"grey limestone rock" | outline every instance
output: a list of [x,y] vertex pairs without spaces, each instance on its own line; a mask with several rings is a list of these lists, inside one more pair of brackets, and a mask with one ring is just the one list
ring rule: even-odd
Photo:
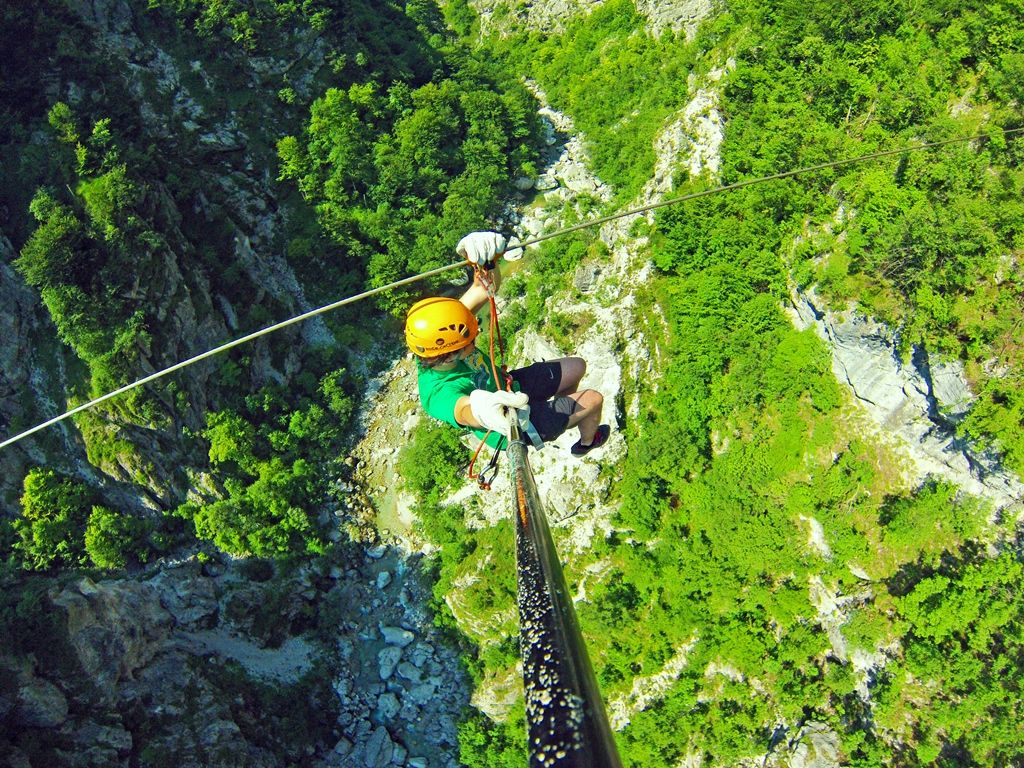
[[392,761],[392,765],[401,766],[405,765],[407,754],[407,750],[402,745],[395,743],[393,748]]
[[1024,494],[1024,484],[1001,466],[996,456],[967,442],[956,434],[955,425],[969,409],[973,400],[961,366],[955,361],[942,360],[920,347],[914,348],[908,360],[902,356],[896,332],[884,325],[851,309],[839,311],[824,307],[819,297],[811,290],[793,296],[794,323],[799,327],[812,327],[831,347],[834,373],[839,381],[847,386],[880,430],[896,442],[909,462],[904,471],[910,481],[920,482],[929,475],[951,480],[967,492],[990,499],[998,510],[1017,502]]
[[809,722],[801,730],[799,736],[799,742],[793,750],[789,763],[789,768],[837,768],[841,763],[840,737],[826,725],[818,722]]
[[395,746],[386,728],[379,726],[370,736],[363,749],[364,765],[368,768],[385,768],[392,760]]
[[413,687],[409,693],[410,699],[414,702],[422,706],[430,702],[435,693],[435,686],[429,683],[423,683]]
[[55,728],[64,723],[68,715],[68,702],[62,693],[55,685],[44,679],[36,677],[29,677],[21,682],[17,695],[14,710],[14,721],[22,726],[32,728]]
[[399,627],[383,626],[379,629],[386,644],[404,648],[412,643],[415,639],[415,634],[408,630]]
[[402,652],[400,648],[393,646],[387,646],[378,653],[379,674],[381,680],[388,680],[394,672],[401,658]]
[[116,696],[118,683],[132,676],[135,670],[147,664],[157,652],[161,643],[170,636],[172,616],[162,607],[158,591],[149,585],[128,581],[108,581],[96,583],[85,577],[75,584],[67,587],[53,599],[53,603],[66,611],[69,640],[84,670],[107,696]]
[[377,716],[382,723],[386,722],[394,718],[399,712],[401,707],[399,702],[394,693],[385,693],[379,698],[377,706]]
[[414,683],[419,683],[421,679],[421,670],[410,662],[401,662],[397,668],[397,672],[400,677]]

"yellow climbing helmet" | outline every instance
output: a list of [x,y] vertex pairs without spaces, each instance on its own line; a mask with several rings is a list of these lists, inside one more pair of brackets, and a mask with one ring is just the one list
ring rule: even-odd
[[405,330],[407,345],[415,355],[425,358],[434,358],[462,348],[472,343],[478,334],[480,327],[475,316],[466,306],[456,299],[439,297],[432,297],[420,301],[411,307],[407,315]]

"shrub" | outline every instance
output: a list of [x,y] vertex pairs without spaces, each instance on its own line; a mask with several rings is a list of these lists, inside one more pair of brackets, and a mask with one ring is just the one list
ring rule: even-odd
[[145,531],[145,524],[136,518],[99,506],[94,506],[89,516],[84,535],[85,550],[93,564],[100,568],[109,569],[117,569],[124,568],[132,557],[146,560],[146,552],[141,546]]
[[35,468],[30,471],[24,480],[24,492],[21,498],[22,516],[13,523],[19,538],[13,546],[20,554],[23,568],[43,571],[53,566],[79,566],[85,563],[86,557],[83,534],[92,504],[92,493],[88,488],[50,469]]
[[461,485],[463,481],[463,472],[468,460],[467,450],[460,440],[458,432],[449,426],[425,418],[414,430],[410,443],[400,451],[397,470],[409,489],[418,495],[435,501],[446,492]]

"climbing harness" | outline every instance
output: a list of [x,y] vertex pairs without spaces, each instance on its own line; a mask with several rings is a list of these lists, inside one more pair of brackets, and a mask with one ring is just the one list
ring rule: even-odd
[[[375,288],[303,313],[284,321],[269,326],[194,356],[130,383],[69,410],[0,442],[0,450],[26,437],[94,406],[188,366],[286,327],[355,302],[463,267],[465,262],[459,261]],[[887,150],[815,165],[711,188],[591,220],[520,242],[517,247],[524,248],[558,236],[597,226],[617,219],[649,212],[656,209],[724,192],[731,191],[761,183],[896,155],[959,143],[991,140],[993,136],[983,134],[918,144],[913,146]],[[1024,132],[1022,127],[1002,130],[1003,137]]]

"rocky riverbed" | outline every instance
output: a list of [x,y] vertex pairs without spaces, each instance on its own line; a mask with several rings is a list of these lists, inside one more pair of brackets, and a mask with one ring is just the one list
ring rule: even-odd
[[84,576],[40,595],[35,610],[45,613],[62,641],[27,655],[0,654],[0,713],[9,733],[0,742],[0,762],[13,766],[37,765],[41,741],[56,749],[62,765],[100,767],[138,765],[207,766],[211,765],[272,766],[296,764],[337,768],[438,767],[457,766],[457,723],[470,696],[457,653],[434,627],[419,559],[386,547],[351,547],[334,563],[323,562],[284,573],[267,562],[204,562],[194,557],[160,568],[147,578],[96,580]]

